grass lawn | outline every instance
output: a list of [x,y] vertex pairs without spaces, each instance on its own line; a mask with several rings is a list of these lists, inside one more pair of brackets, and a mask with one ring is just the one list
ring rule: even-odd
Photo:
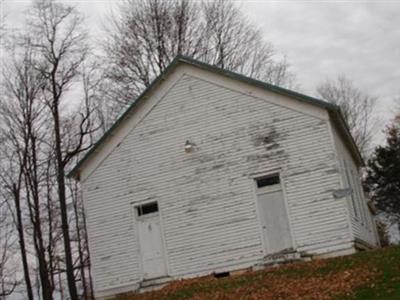
[[391,300],[400,300],[400,247],[392,247],[384,249],[363,252],[350,256],[307,262],[296,263],[258,272],[250,272],[240,275],[217,279],[209,277],[178,281],[172,283],[158,291],[142,294],[120,295],[114,300],[151,300],[155,299],[176,300],[190,299],[195,300],[233,300],[239,299],[254,300],[258,299],[273,300],[298,300],[302,299],[313,300],[343,299],[348,300],[374,300],[378,299]]

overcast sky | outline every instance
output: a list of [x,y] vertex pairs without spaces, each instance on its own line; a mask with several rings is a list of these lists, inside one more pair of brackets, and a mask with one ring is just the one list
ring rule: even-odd
[[[354,80],[355,84],[367,92],[379,97],[379,103],[377,113],[385,123],[391,118],[393,110],[393,99],[400,96],[400,0],[382,1],[309,1],[279,0],[275,1],[255,0],[242,0],[239,5],[249,19],[263,31],[265,38],[273,44],[278,52],[286,56],[296,76],[302,92],[313,95],[317,84],[323,80],[341,74],[345,74]],[[93,36],[101,34],[101,27],[109,11],[117,1],[108,0],[89,0],[73,1],[63,0],[77,5],[78,9],[86,15],[88,25]],[[17,25],[23,21],[23,12],[31,1],[6,0],[2,4],[2,15],[7,14],[7,22],[11,25]]]

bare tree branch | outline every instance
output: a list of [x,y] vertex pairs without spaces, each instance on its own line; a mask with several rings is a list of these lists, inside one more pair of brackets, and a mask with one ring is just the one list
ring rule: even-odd
[[373,113],[377,99],[376,97],[366,94],[354,86],[353,82],[343,75],[339,75],[336,80],[328,80],[318,86],[317,91],[323,99],[338,105],[342,112],[343,116],[358,147],[363,156],[367,157],[370,150],[370,146],[374,131],[374,127],[377,121],[374,117]]

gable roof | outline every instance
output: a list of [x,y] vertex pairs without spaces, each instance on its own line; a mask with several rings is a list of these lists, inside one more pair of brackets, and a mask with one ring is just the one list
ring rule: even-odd
[[353,156],[359,165],[364,166],[364,161],[358,149],[340,110],[339,106],[313,97],[309,96],[284,88],[255,79],[243,75],[235,72],[224,69],[184,56],[178,55],[173,60],[168,66],[138,97],[103,135],[91,148],[84,156],[72,169],[67,175],[67,177],[74,177],[78,178],[79,171],[82,167],[96,151],[107,139],[111,134],[129,115],[137,105],[146,99],[146,96],[162,82],[168,74],[180,64],[187,64],[236,80],[273,92],[282,95],[297,99],[297,100],[308,103],[327,110],[331,118],[350,149]]

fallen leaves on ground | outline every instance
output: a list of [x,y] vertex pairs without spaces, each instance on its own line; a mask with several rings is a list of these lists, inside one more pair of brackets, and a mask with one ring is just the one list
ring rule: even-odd
[[357,253],[353,255],[322,260],[316,260],[291,264],[256,272],[248,272],[244,274],[217,279],[211,276],[185,280],[175,281],[158,291],[141,294],[120,295],[113,300],[253,300],[396,300],[400,300],[400,246]]
[[136,294],[121,296],[116,299],[121,300],[153,300],[158,299],[179,300],[183,299],[200,300],[259,300],[263,299],[274,300],[325,300],[336,299],[340,295],[350,295],[355,288],[373,283],[374,278],[379,275],[379,271],[359,265],[348,267],[338,267],[332,266],[332,261],[324,260],[316,260],[311,262],[293,264],[258,272],[249,272],[243,275],[217,279],[211,276],[193,279],[176,281],[158,291],[141,294]]

